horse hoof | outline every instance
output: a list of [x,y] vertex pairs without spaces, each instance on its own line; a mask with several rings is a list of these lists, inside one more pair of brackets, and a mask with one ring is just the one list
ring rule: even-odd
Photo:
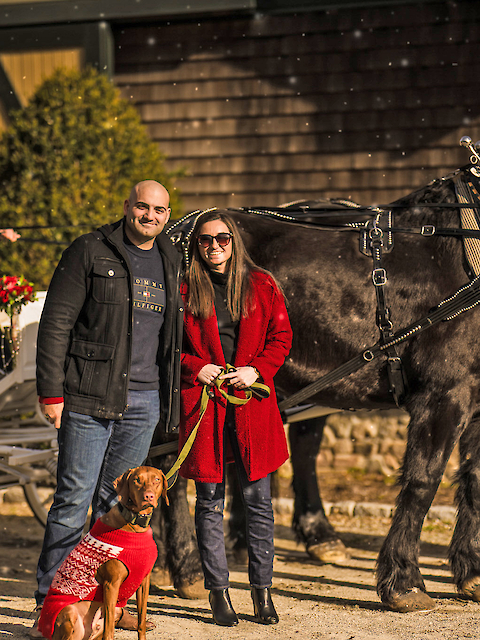
[[307,546],[306,551],[311,558],[319,561],[325,564],[340,564],[346,561],[351,557],[347,549],[341,541],[337,539],[317,544]]
[[248,564],[248,551],[246,547],[240,546],[236,547],[234,546],[231,551],[232,557],[234,564],[243,566]]
[[184,599],[208,599],[208,592],[204,587],[204,583],[203,578],[193,583],[183,583],[175,587],[179,596]]
[[480,576],[475,577],[465,581],[462,585],[460,590],[462,594],[463,594],[471,599],[476,602],[480,602]]
[[150,580],[150,584],[157,587],[168,586],[172,585],[173,583],[170,573],[168,569],[163,569],[159,567],[155,567],[152,571]]
[[435,609],[435,601],[423,591],[416,587],[415,587],[402,594],[395,594],[386,604],[391,610],[402,613],[417,611],[423,611]]

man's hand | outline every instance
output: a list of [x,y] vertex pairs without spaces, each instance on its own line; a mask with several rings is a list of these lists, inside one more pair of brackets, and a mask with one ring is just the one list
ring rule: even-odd
[[40,407],[41,411],[45,416],[50,423],[54,425],[56,429],[59,429],[61,425],[61,419],[64,406],[64,402],[56,404],[46,404],[40,403]]

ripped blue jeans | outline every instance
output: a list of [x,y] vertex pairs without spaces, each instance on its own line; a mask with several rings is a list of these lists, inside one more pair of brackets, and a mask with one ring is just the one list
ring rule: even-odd
[[[234,458],[246,512],[247,526],[248,570],[250,586],[259,588],[270,587],[272,583],[274,548],[274,522],[269,475],[252,483],[248,480],[241,457],[233,424],[227,418],[225,428],[224,443],[229,437]],[[197,498],[195,512],[195,519],[197,538],[207,590],[223,589],[229,587],[229,574],[225,548],[223,517],[225,498],[225,475],[222,483],[208,483],[196,482]]]

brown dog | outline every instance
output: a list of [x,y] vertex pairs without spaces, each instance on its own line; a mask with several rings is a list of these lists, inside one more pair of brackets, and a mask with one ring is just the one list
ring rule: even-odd
[[161,496],[168,503],[166,478],[160,470],[150,467],[139,467],[126,472],[113,483],[120,499],[119,503],[97,521],[85,537],[72,551],[58,570],[42,607],[38,628],[45,638],[56,640],[94,640],[103,635],[103,640],[113,640],[115,623],[119,620],[128,599],[136,592],[138,619],[138,639],[146,640],[146,613],[151,571],[157,556],[157,550],[149,524],[151,516]]

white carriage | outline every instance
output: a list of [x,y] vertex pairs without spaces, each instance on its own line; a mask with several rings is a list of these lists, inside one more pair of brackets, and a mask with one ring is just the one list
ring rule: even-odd
[[[0,491],[19,484],[23,489],[27,501],[35,516],[44,525],[46,521],[48,507],[56,482],[57,450],[56,429],[46,420],[39,410],[36,391],[35,368],[36,344],[38,325],[45,297],[45,292],[39,292],[36,300],[22,307],[18,320],[18,332],[19,348],[12,371],[2,373],[0,379]],[[0,326],[7,327],[10,323],[9,316],[0,312]]]

